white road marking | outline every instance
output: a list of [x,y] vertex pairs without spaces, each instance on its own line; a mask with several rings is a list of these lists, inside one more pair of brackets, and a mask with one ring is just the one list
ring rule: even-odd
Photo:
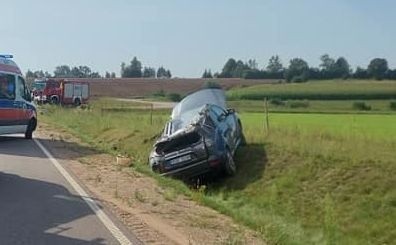
[[101,221],[104,225],[118,241],[122,245],[128,245],[133,244],[111,220],[99,207],[92,198],[90,198],[86,192],[82,188],[71,176],[61,165],[43,145],[37,139],[33,139],[34,141],[53,164],[62,175],[87,204]]

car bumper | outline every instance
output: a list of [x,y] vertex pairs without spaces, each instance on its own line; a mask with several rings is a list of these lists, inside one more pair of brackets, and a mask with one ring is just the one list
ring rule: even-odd
[[202,161],[196,162],[189,165],[185,166],[175,169],[169,171],[161,174],[161,176],[167,176],[179,178],[188,178],[197,176],[209,173],[215,171],[219,169],[217,166],[211,166],[208,161],[209,160],[204,160]]

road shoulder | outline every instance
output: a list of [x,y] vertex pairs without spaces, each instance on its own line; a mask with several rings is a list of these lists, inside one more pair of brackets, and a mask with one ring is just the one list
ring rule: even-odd
[[244,227],[234,223],[232,219],[209,208],[200,205],[186,197],[177,194],[170,189],[165,189],[157,184],[155,180],[140,173],[129,167],[117,165],[115,157],[96,151],[80,141],[66,131],[58,130],[47,124],[41,124],[36,134],[36,138],[48,139],[46,146],[59,161],[85,188],[88,192],[103,203],[113,215],[119,219],[139,240],[146,244],[264,244],[256,233]]

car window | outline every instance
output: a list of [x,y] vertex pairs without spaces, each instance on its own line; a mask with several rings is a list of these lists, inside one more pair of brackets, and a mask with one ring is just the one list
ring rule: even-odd
[[225,114],[225,111],[221,108],[217,106],[213,105],[211,108],[212,113],[211,114],[212,120],[215,121],[222,121],[218,119],[222,118],[220,117]]
[[5,99],[14,100],[15,98],[15,76],[13,75],[6,74],[0,73],[0,99]]

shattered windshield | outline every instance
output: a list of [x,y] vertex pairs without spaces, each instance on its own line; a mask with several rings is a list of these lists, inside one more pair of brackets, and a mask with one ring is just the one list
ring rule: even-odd
[[219,106],[225,109],[226,107],[225,95],[223,89],[204,89],[190,95],[186,97],[178,104],[174,108],[172,114],[172,119],[177,119],[181,117],[186,117],[181,115],[196,109],[197,109],[207,104],[211,104]]
[[175,106],[172,113],[170,134],[176,133],[178,131],[185,128],[190,125],[194,124],[199,121],[200,116],[200,112],[206,107],[204,106],[208,104],[220,106],[222,108],[226,108],[226,104],[224,91],[220,89],[204,89],[190,95],[186,97],[179,103]]

